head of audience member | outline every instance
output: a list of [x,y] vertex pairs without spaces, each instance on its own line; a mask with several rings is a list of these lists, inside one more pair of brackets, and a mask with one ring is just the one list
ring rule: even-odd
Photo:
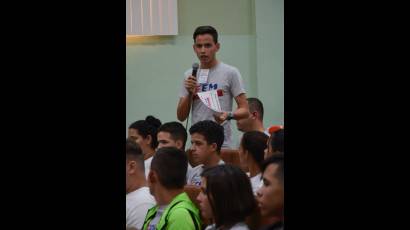
[[209,166],[215,164],[220,161],[219,153],[221,149],[222,145],[224,141],[224,127],[215,122],[210,120],[206,120],[195,123],[189,130],[191,137],[191,145],[192,157],[194,161],[204,165]]
[[173,121],[175,122],[168,122],[163,124],[159,127],[157,136],[158,144],[158,148],[167,147],[175,147],[184,151],[185,151],[185,146],[187,139],[187,132],[185,128],[181,123],[177,122]]
[[259,131],[264,132],[263,120],[264,108],[262,103],[259,99],[255,98],[247,98],[249,109],[249,114],[248,118],[240,119],[236,121],[237,126],[238,130],[243,132],[254,131]]
[[278,154],[283,154],[284,152],[284,129],[281,127],[271,132],[271,135],[267,141],[267,147],[265,150],[265,159],[271,156]]
[[264,159],[264,151],[266,148],[268,137],[265,133],[258,131],[250,131],[243,134],[239,149],[239,156],[241,165],[242,165],[248,168],[252,177],[259,173],[262,163]]
[[218,42],[218,34],[215,28],[211,26],[200,26],[195,29],[193,36],[194,41],[193,48],[197,56],[201,63],[201,68],[209,68],[213,66],[217,63],[216,54],[220,48],[220,44]]
[[258,202],[262,216],[270,217],[274,218],[275,222],[283,221],[284,211],[283,213],[284,205],[284,175],[283,154],[277,154],[266,159],[262,166],[262,177],[263,183],[261,187],[257,192],[257,196],[256,198]]
[[228,229],[239,222],[243,222],[248,215],[251,214],[256,206],[256,202],[252,190],[250,182],[246,174],[237,166],[227,164],[229,165],[219,165],[205,169],[202,173],[201,191],[197,197],[203,218],[208,220],[211,219],[213,223],[215,223],[217,229]]
[[150,115],[144,120],[139,120],[131,124],[128,129],[128,139],[132,139],[138,143],[142,150],[145,160],[153,155],[158,144],[157,139],[157,131],[161,124],[160,120]]
[[151,164],[151,168],[148,177],[148,183],[151,193],[155,198],[159,205],[164,205],[169,203],[173,198],[175,196],[182,192],[183,192],[183,188],[186,183],[186,177],[188,161],[187,157],[184,151],[175,147],[163,147],[158,149],[153,158]]
[[132,192],[141,187],[146,185],[146,181],[144,171],[144,157],[141,149],[137,143],[133,140],[127,139],[126,142],[126,193]]

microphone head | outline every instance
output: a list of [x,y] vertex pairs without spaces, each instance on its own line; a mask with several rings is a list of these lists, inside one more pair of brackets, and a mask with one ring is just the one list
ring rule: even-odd
[[193,63],[192,68],[194,69],[198,69],[199,68],[199,64],[197,63]]

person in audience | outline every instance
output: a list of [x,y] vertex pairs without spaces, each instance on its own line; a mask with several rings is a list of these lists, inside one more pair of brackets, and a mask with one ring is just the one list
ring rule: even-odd
[[262,102],[257,98],[247,98],[249,109],[250,114],[248,118],[238,119],[236,122],[238,130],[242,132],[257,131],[263,132],[267,135],[270,136],[270,135],[267,129],[265,130],[263,123],[264,108]]
[[265,217],[269,217],[271,220],[271,224],[261,229],[266,230],[283,230],[284,226],[284,176],[283,157],[283,153],[279,153],[266,159],[262,166],[263,177],[263,183],[261,187],[257,192],[256,198],[260,209],[261,215]]
[[201,191],[197,198],[199,202],[201,213],[204,219],[210,219],[211,224],[205,230],[247,230],[249,229],[245,222],[245,218],[251,214],[256,207],[256,203],[248,177],[240,168],[234,165],[217,165],[217,166],[206,168],[202,173]]
[[187,183],[191,185],[195,185],[199,186],[201,183],[201,174],[204,168],[226,163],[220,158],[220,153],[221,147],[224,141],[224,127],[215,122],[210,120],[204,120],[206,121],[201,121],[193,125],[189,130],[191,137],[191,142],[192,158],[201,164],[191,169],[189,173]]
[[284,129],[281,127],[278,128],[272,129],[271,135],[269,138],[267,142],[267,147],[265,150],[265,155],[264,157],[265,159],[271,156],[278,154],[283,154],[284,152]]
[[141,148],[144,155],[145,165],[145,174],[147,178],[149,171],[152,158],[154,154],[158,144],[157,139],[157,130],[161,124],[160,120],[150,115],[144,120],[139,120],[133,123],[129,126],[128,133],[128,138],[135,140]]
[[198,210],[195,205],[190,199],[183,189],[186,182],[186,176],[188,160],[186,154],[181,150],[174,147],[163,147],[158,149],[152,160],[151,167],[148,177],[148,183],[151,193],[155,198],[157,205],[148,210],[143,226],[143,230],[165,229],[170,230],[199,230],[201,227],[201,222]]
[[129,139],[126,142],[126,229],[141,229],[148,209],[155,205],[155,201],[154,197],[150,193],[147,184],[144,171],[144,159],[142,151],[138,144],[134,141]]
[[185,151],[185,146],[187,139],[187,132],[183,125],[178,122],[174,121],[172,122],[168,122],[161,125],[158,130],[157,136],[158,144],[158,148],[165,147],[175,147],[184,151]]
[[253,192],[256,196],[256,192],[261,182],[261,165],[264,159],[264,150],[266,149],[266,145],[268,138],[268,136],[262,132],[258,131],[250,131],[243,134],[239,149],[239,156],[241,164],[245,166],[249,169],[249,174]]
[[[175,147],[185,151],[185,146],[187,139],[187,132],[183,125],[181,123],[177,122],[169,122],[161,125],[158,131],[157,137],[158,141],[158,148],[165,147]],[[187,178],[188,181],[188,176],[190,173],[192,169],[192,167],[188,161]]]

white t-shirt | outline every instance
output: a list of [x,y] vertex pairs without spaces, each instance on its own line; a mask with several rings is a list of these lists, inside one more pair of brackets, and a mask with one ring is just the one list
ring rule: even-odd
[[[188,170],[187,183],[189,185],[193,185],[200,186],[201,184],[201,174],[204,169],[204,165],[202,164],[201,164],[197,166],[192,168],[189,172]],[[221,159],[218,163],[218,165],[221,165],[226,163]]]
[[147,180],[148,178],[148,172],[149,174],[151,164],[153,157],[151,157],[147,159],[144,161],[145,170],[145,174]]
[[[209,68],[208,76],[205,83],[199,84],[198,88],[199,88],[198,92],[204,92],[212,90],[217,90],[220,104],[222,110],[227,112],[232,111],[234,98],[243,93],[245,93],[243,82],[240,72],[237,68],[226,64],[220,61],[217,65],[210,69]],[[210,109],[194,94],[191,116],[191,121],[192,125],[200,121],[207,120],[215,121],[213,114],[215,113]],[[222,148],[232,149],[232,138],[231,121],[228,121],[223,123],[224,131],[224,141]],[[179,95],[181,97],[186,97],[189,93],[186,89],[182,80],[182,83]],[[192,68],[184,72],[186,80],[192,73]],[[197,79],[199,80],[201,69],[198,69]]]
[[250,180],[252,188],[254,195],[256,195],[256,193],[260,186],[261,182],[261,173],[260,173],[255,176],[250,178]]
[[133,227],[138,229],[142,228],[148,209],[153,207],[156,203],[154,197],[150,193],[148,187],[142,187],[126,195],[126,228]]

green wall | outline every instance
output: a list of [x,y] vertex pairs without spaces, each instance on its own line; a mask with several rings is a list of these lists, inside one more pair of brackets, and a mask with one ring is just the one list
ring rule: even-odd
[[[137,38],[127,38],[126,77],[126,128],[135,120],[144,119],[147,115],[151,114],[157,117],[163,122],[176,121],[176,107],[179,99],[178,95],[183,79],[183,74],[194,62],[198,62],[192,48],[193,41],[192,34],[195,28],[200,25],[212,25],[219,31],[221,48],[217,54],[217,58],[226,63],[237,67],[240,71],[249,97],[259,97],[265,105],[265,125],[283,123],[283,1],[270,0],[209,0],[205,1],[197,0],[178,0],[178,16],[179,34],[175,36],[164,36]],[[239,133],[234,124],[234,142],[238,142]]]
[[273,124],[284,124],[284,9],[283,0],[256,0],[255,6],[256,14],[256,56],[257,94],[264,104],[265,112],[264,122],[266,126]]

